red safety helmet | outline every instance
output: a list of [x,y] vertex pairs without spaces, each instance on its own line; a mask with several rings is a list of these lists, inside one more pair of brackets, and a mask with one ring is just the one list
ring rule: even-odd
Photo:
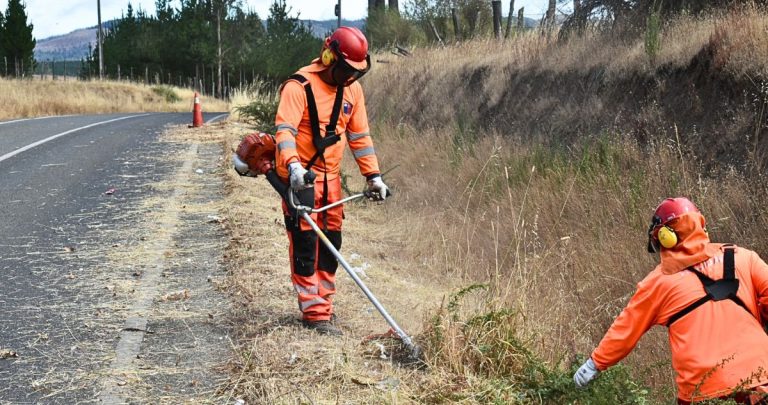
[[648,252],[653,253],[658,251],[660,247],[671,249],[678,243],[678,237],[673,228],[667,225],[672,221],[688,213],[700,213],[699,209],[688,199],[684,197],[679,197],[675,198],[668,198],[662,201],[657,207],[648,230]]
[[[370,65],[368,50],[368,42],[363,33],[357,28],[344,26],[337,29],[325,40],[321,57],[322,62],[326,67],[332,64],[337,60],[343,60],[353,68],[359,71],[367,71]],[[326,50],[333,51],[332,55],[327,55]]]

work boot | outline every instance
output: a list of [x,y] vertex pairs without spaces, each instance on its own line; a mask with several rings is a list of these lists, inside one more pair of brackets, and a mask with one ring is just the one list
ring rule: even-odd
[[332,324],[330,320],[321,320],[315,321],[303,320],[302,323],[305,328],[314,330],[320,334],[332,336],[340,336],[344,333],[337,327]]

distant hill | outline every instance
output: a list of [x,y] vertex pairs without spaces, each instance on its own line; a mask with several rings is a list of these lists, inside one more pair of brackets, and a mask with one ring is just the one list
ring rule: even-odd
[[34,51],[35,59],[39,61],[56,60],[79,60],[88,56],[89,44],[94,45],[97,41],[97,29],[95,27],[79,29],[67,34],[37,40],[36,46]]
[[[34,51],[36,60],[43,61],[80,60],[87,57],[89,48],[89,44],[94,48],[97,41],[97,31],[96,26],[76,30],[70,33],[37,40],[37,44]],[[337,20],[301,20],[306,24],[310,26],[313,34],[319,38],[324,38],[327,34],[335,29],[337,25]],[[342,20],[342,25],[353,26],[362,29],[365,20],[359,20]],[[114,21],[104,22],[104,28],[111,27]]]

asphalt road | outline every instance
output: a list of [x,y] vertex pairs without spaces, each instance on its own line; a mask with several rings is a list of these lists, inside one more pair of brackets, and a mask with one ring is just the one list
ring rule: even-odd
[[[181,152],[182,146],[157,142],[165,126],[184,124],[191,120],[190,114],[157,114],[124,114],[89,116],[74,116],[0,122],[0,403],[64,403],[97,402],[100,388],[93,383],[101,379],[98,373],[110,364],[130,302],[118,293],[121,286],[110,280],[117,270],[109,249],[129,243],[124,236],[146,212],[137,209],[141,201],[159,192],[150,185],[175,172],[174,161],[168,157]],[[203,117],[208,120],[221,114],[210,113]],[[18,357],[4,358],[10,352],[16,352]]]

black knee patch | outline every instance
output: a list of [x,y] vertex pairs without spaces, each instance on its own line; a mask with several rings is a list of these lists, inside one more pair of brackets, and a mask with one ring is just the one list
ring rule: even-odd
[[[338,267],[338,261],[332,253],[327,249],[325,245],[321,243],[319,247],[318,264],[318,268],[323,271],[334,274]],[[325,231],[326,235],[336,249],[340,251],[342,243],[342,236],[341,231]]]
[[314,274],[315,261],[316,257],[317,235],[312,231],[299,231],[293,230],[291,233],[293,244],[293,265],[295,273],[301,276],[308,277]]

